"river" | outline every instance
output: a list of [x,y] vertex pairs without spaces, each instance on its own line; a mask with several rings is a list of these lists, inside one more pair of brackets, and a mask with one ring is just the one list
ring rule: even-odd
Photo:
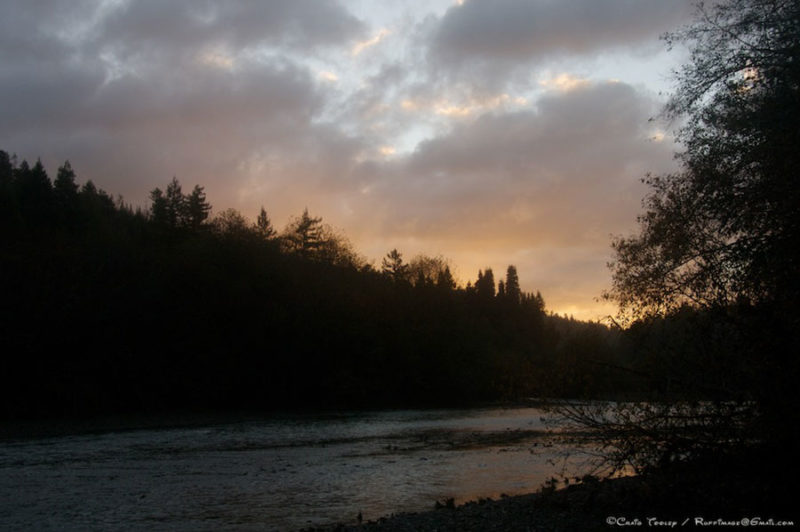
[[414,410],[270,416],[263,419],[180,428],[148,429],[0,441],[0,530],[290,530],[337,523],[353,523],[359,511],[365,520],[403,511],[420,511],[433,508],[435,502],[452,498],[457,502],[533,491],[560,469],[552,463],[565,448],[552,442],[542,421],[543,412],[534,408],[459,410]]

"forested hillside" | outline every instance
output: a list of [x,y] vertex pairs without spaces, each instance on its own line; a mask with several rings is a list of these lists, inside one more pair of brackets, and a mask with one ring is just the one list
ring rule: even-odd
[[604,326],[548,315],[541,295],[522,292],[515,267],[510,266],[497,284],[491,268],[478,273],[477,280],[459,288],[444,257],[417,256],[406,262],[398,250],[390,250],[377,267],[370,264],[356,252],[346,238],[306,211],[277,232],[263,208],[253,223],[231,208],[210,218],[211,208],[200,185],[185,194],[176,179],[151,193],[148,211],[135,210],[87,181],[81,185],[67,161],[52,181],[39,161],[32,165],[1,152],[0,169],[3,366],[2,411],[4,418],[175,409],[271,409],[293,407],[455,405],[547,395],[609,395],[632,389],[631,374],[613,370],[623,355],[620,334]]

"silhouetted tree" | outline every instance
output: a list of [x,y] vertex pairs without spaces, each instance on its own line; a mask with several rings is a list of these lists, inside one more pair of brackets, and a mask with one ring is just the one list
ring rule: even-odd
[[182,192],[181,186],[175,176],[168,185],[164,196],[165,206],[166,224],[171,228],[177,228],[185,225],[186,217],[186,198]]
[[310,258],[313,254],[319,250],[323,243],[323,235],[322,218],[310,216],[306,207],[300,217],[293,220],[285,229],[281,237],[282,242],[285,249],[290,252],[295,253],[305,258]]
[[407,281],[408,279],[408,266],[403,261],[402,254],[396,249],[392,249],[382,260],[382,265],[381,272],[396,282]]
[[198,230],[208,217],[211,210],[211,206],[207,201],[203,186],[196,185],[189,196],[185,200],[184,204],[185,208],[185,214],[181,217],[185,219],[186,226],[193,230]]
[[17,167],[14,183],[22,215],[29,227],[38,227],[48,224],[52,217],[52,185],[41,160],[37,161],[31,168],[25,160]]
[[162,190],[157,187],[150,192],[151,207],[150,208],[150,215],[155,224],[162,227],[169,227],[168,204],[166,198]]
[[455,290],[458,287],[454,279],[450,270],[449,266],[445,265],[444,269],[440,270],[437,276],[436,283],[437,288],[449,291]]
[[185,229],[195,231],[202,227],[208,218],[212,208],[208,202],[203,187],[196,185],[188,196],[183,194],[181,185],[174,176],[164,192],[156,187],[150,194],[151,205],[150,210],[150,216],[158,226],[172,230]]
[[14,168],[11,161],[11,158],[7,152],[0,150],[0,186],[10,186],[13,180],[13,172]]
[[[668,355],[669,374],[652,376],[653,381],[669,379],[683,384],[682,396],[717,400],[700,402],[661,401],[609,409],[572,408],[572,418],[601,429],[614,453],[609,456],[617,466],[626,461],[644,465],[713,453],[736,452],[755,444],[780,446],[779,456],[797,446],[800,407],[797,397],[800,316],[797,311],[800,288],[797,266],[800,261],[800,193],[796,180],[800,156],[800,2],[780,0],[727,0],[699,5],[693,24],[669,36],[667,40],[688,45],[691,57],[678,74],[678,88],[665,109],[668,118],[687,120],[678,137],[685,149],[678,157],[682,169],[672,174],[646,177],[650,190],[639,219],[640,233],[613,241],[612,288],[605,296],[619,304],[621,316],[638,322],[638,327],[656,330],[667,324],[681,324],[683,344]],[[696,354],[690,358],[679,356],[683,350]]]
[[487,300],[495,297],[495,282],[493,272],[491,268],[486,268],[485,271],[479,271],[477,280],[475,284],[475,289],[478,296]]
[[245,217],[238,211],[232,208],[228,208],[216,215],[212,222],[212,226],[218,234],[236,237],[246,236],[250,231],[250,227]]
[[54,182],[54,191],[56,195],[68,201],[77,196],[79,187],[75,180],[76,176],[68,160],[66,161],[58,170],[57,176]]
[[522,293],[520,288],[518,274],[515,266],[509,265],[507,268],[505,286],[505,299],[511,303],[516,304],[520,302]]
[[408,265],[408,277],[415,286],[424,286],[435,285],[440,275],[445,269],[449,269],[447,261],[444,257],[440,256],[433,257],[421,254],[414,257]]
[[268,240],[274,238],[277,234],[268,216],[266,211],[262,205],[259,214],[256,221],[256,226],[258,233],[263,239]]
[[0,223],[2,226],[2,232],[9,232],[13,229],[17,228],[22,222],[16,195],[14,184],[14,179],[15,169],[11,158],[7,152],[0,150]]
[[53,185],[53,195],[61,224],[74,228],[78,217],[78,195],[79,187],[75,180],[76,176],[69,162],[70,161],[66,161],[58,170],[57,176]]

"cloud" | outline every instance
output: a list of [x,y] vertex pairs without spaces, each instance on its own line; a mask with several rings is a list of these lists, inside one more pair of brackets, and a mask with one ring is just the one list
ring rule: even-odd
[[[608,234],[627,232],[634,223],[643,191],[640,176],[672,169],[670,136],[647,122],[660,105],[646,91],[626,83],[597,82],[602,77],[549,60],[567,55],[583,57],[647,41],[678,18],[682,3],[608,0],[601,14],[595,2],[465,2],[438,15],[429,13],[394,21],[379,17],[367,24],[333,1],[176,1],[78,0],[56,4],[9,0],[0,4],[0,135],[3,149],[31,159],[40,156],[51,170],[69,157],[81,180],[91,179],[107,190],[145,207],[148,189],[165,185],[174,174],[184,185],[202,184],[217,209],[233,207],[252,217],[263,204],[278,227],[305,208],[344,230],[360,250],[376,260],[395,246],[410,257],[419,252],[447,255],[458,266],[463,280],[474,279],[477,269],[492,266],[498,274],[509,263],[517,264],[525,289],[541,289],[551,306],[570,307],[579,296],[592,299],[607,283]],[[517,90],[508,82],[518,75],[528,76],[526,90]]]
[[556,294],[554,301],[566,306],[568,287],[578,284],[588,290],[583,293],[587,309],[607,284],[610,235],[631,231],[644,190],[639,179],[648,171],[659,172],[673,169],[671,146],[651,141],[649,118],[660,105],[651,96],[625,83],[585,83],[566,92],[552,91],[541,97],[533,110],[487,112],[475,120],[459,123],[449,132],[420,144],[410,155],[360,169],[367,176],[374,176],[368,194],[360,200],[366,207],[358,226],[372,228],[373,235],[360,235],[364,239],[381,237],[387,250],[407,243],[433,254],[443,252],[464,268],[465,277],[473,280],[478,268],[493,266],[497,271],[516,261],[528,289],[539,288],[546,294]]
[[360,35],[364,30],[363,24],[333,1],[301,0],[278,0],[267,2],[255,2],[243,0],[222,0],[198,2],[193,0],[172,0],[168,2],[157,0],[127,0],[107,15],[98,29],[94,45],[118,47],[127,52],[146,50],[176,51],[193,50],[208,43],[223,42],[235,49],[266,45],[308,50],[324,45],[343,44]]
[[656,41],[660,34],[685,22],[691,12],[689,0],[578,0],[567,2],[548,0],[507,0],[485,1],[472,0],[450,7],[431,32],[429,39],[429,59],[434,69],[457,79],[471,78],[478,75],[487,82],[501,83],[518,70],[529,68],[533,63],[571,56],[595,55],[605,50],[617,48],[629,48]]
[[[343,134],[320,125],[317,119],[325,103],[320,79],[308,65],[296,59],[301,54],[312,57],[336,48],[347,51],[349,44],[363,35],[364,25],[336,2],[295,0],[269,2],[176,0],[171,2],[145,1],[76,1],[47,7],[39,2],[5,2],[0,5],[0,52],[4,65],[0,72],[0,133],[6,150],[19,152],[21,157],[40,157],[54,165],[69,157],[81,171],[81,161],[90,162],[80,178],[91,178],[109,190],[134,199],[173,176],[201,183],[226,198],[252,178],[248,168],[262,168],[266,180],[277,170],[298,171],[299,161],[350,157],[352,149],[340,149],[350,143]],[[247,165],[246,161],[270,161],[265,165]],[[328,160],[327,165],[336,169],[338,162]]]
[[373,47],[379,43],[391,33],[387,28],[381,28],[374,36],[366,40],[356,43],[351,52],[353,56],[357,56],[366,49]]

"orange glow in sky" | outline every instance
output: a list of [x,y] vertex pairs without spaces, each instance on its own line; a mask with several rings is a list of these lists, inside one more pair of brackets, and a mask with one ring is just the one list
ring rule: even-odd
[[202,184],[217,213],[232,207],[253,220],[263,205],[278,229],[305,209],[344,232],[362,254],[379,266],[382,256],[396,247],[408,261],[419,253],[448,257],[462,282],[475,281],[478,270],[491,267],[499,280],[510,263],[516,265],[524,291],[541,291],[549,310],[587,319],[601,318],[614,310],[597,299],[610,282],[611,236],[633,232],[644,192],[641,176],[674,170],[674,145],[669,125],[650,122],[663,105],[670,71],[682,60],[680,49],[668,54],[658,36],[689,21],[691,0],[608,0],[600,12],[593,1],[553,2],[543,0],[372,2],[358,0],[158,2],[91,1],[59,3],[58,9],[38,3],[1,3],[3,67],[0,71],[0,148],[33,161],[39,156],[50,172],[68,158],[81,181],[89,180],[134,205],[147,208],[148,192],[176,177],[187,187]]

